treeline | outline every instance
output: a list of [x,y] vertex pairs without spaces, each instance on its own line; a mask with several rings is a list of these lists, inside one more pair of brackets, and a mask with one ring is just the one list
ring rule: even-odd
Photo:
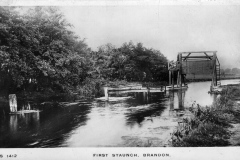
[[231,68],[233,69],[228,68],[227,69],[223,69],[221,72],[223,73],[221,74],[240,74],[240,69],[238,68]]
[[71,92],[80,90],[85,94],[91,94],[101,86],[111,81],[166,81],[168,77],[167,66],[167,59],[160,51],[146,48],[140,43],[135,45],[131,42],[123,44],[121,47],[117,48],[110,44],[107,44],[99,47],[98,51],[92,51],[88,46],[85,41],[77,36],[71,30],[72,25],[66,21],[63,14],[55,7],[32,7],[28,9],[20,7],[0,7],[0,84],[1,92],[6,94],[24,91],[33,91],[42,92],[46,91],[57,92]]

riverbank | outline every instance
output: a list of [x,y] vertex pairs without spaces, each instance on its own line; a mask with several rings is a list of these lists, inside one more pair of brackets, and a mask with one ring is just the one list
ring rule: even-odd
[[[155,87],[162,86],[167,84],[167,82],[130,82],[123,80],[109,81],[103,80],[105,81],[97,80],[89,80],[81,86],[78,86],[77,88],[70,90],[72,91],[61,92],[57,92],[50,89],[47,89],[43,91],[24,91],[13,93],[17,95],[17,99],[21,100],[32,101],[39,103],[48,102],[48,103],[53,102],[51,103],[64,102],[73,102],[77,100],[84,99],[93,99],[99,97],[103,97],[104,95],[104,91],[103,87],[106,86],[114,88],[122,88],[132,86],[137,86],[141,85],[144,87]],[[6,94],[1,94],[0,97],[0,102],[3,103],[8,103],[8,95]]]
[[177,128],[172,134],[171,142],[171,146],[178,147],[200,147],[223,146],[227,146],[240,145],[240,134],[239,136],[240,131],[238,127],[240,124],[240,106],[239,102],[240,98],[240,84],[234,85],[228,85],[224,86],[220,96],[219,96],[214,104],[210,107],[204,107],[194,104],[188,109],[192,113],[191,116],[182,119]]
[[[190,78],[185,81],[187,82],[201,82],[210,81],[213,79],[211,78],[206,78],[198,79]],[[240,76],[226,76],[222,77],[221,75],[221,80],[227,80],[236,79],[240,79]]]

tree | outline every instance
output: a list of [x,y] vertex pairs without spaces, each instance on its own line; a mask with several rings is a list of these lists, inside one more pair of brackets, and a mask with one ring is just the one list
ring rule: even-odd
[[232,68],[231,72],[234,74],[239,74],[240,73],[240,69],[238,68]]
[[99,47],[99,50],[95,54],[94,66],[92,67],[96,71],[94,72],[97,77],[112,80],[116,80],[139,81],[158,81],[167,80],[168,75],[167,68],[167,60],[160,51],[145,48],[140,42],[136,46],[131,42],[125,43],[119,48],[114,47],[113,45],[109,44]]
[[81,40],[68,28],[72,26],[67,23],[63,16],[56,7],[33,7],[26,14],[17,12],[14,8],[4,7],[0,7],[0,33],[1,37],[0,46],[1,58],[0,56],[1,70],[1,74],[5,74],[8,79],[8,82],[12,84],[13,88],[25,89],[29,84],[29,82],[34,82],[37,89],[42,89],[49,88],[60,90],[66,90],[77,85],[85,79],[87,73],[85,63],[85,58],[81,56],[90,50],[85,43],[84,40]]
[[225,73],[231,73],[231,69],[227,68],[226,70],[225,68]]

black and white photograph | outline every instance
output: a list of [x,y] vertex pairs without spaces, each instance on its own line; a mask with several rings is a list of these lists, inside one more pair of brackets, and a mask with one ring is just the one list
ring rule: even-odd
[[240,143],[240,4],[236,1],[195,0],[191,1],[166,0],[154,1],[134,0],[119,1],[102,0],[96,1],[90,0],[68,1],[60,0],[46,1],[13,0],[9,1],[0,0],[0,159],[31,159],[27,157],[38,159],[178,159],[224,159],[236,160],[240,155],[239,149]]

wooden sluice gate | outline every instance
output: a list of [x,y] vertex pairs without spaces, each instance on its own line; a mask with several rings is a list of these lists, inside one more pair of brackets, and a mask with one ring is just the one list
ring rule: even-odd
[[204,76],[209,75],[211,76],[211,80],[210,93],[214,93],[214,89],[215,90],[221,85],[220,78],[220,63],[217,57],[216,52],[218,51],[198,51],[196,52],[182,52],[178,53],[177,60],[178,61],[171,61],[168,63],[169,77],[169,86],[153,87],[134,86],[128,87],[114,88],[108,87],[104,87],[105,100],[109,100],[109,92],[119,92],[123,93],[132,92],[163,92],[177,90],[183,90],[188,88],[187,81],[189,77],[199,75],[204,78]]
[[[218,51],[198,51],[196,52],[182,52],[178,53],[177,60],[178,61],[171,61],[168,63],[169,77],[169,90],[175,90],[187,88],[187,84],[186,83],[187,79],[198,80],[203,79],[208,79],[205,77],[211,77],[211,80],[210,93],[215,92],[213,91],[221,85],[220,79],[221,81],[220,72],[220,63],[217,57],[216,52]],[[195,79],[195,77],[198,77],[198,79]],[[176,82],[173,80],[177,79]]]

